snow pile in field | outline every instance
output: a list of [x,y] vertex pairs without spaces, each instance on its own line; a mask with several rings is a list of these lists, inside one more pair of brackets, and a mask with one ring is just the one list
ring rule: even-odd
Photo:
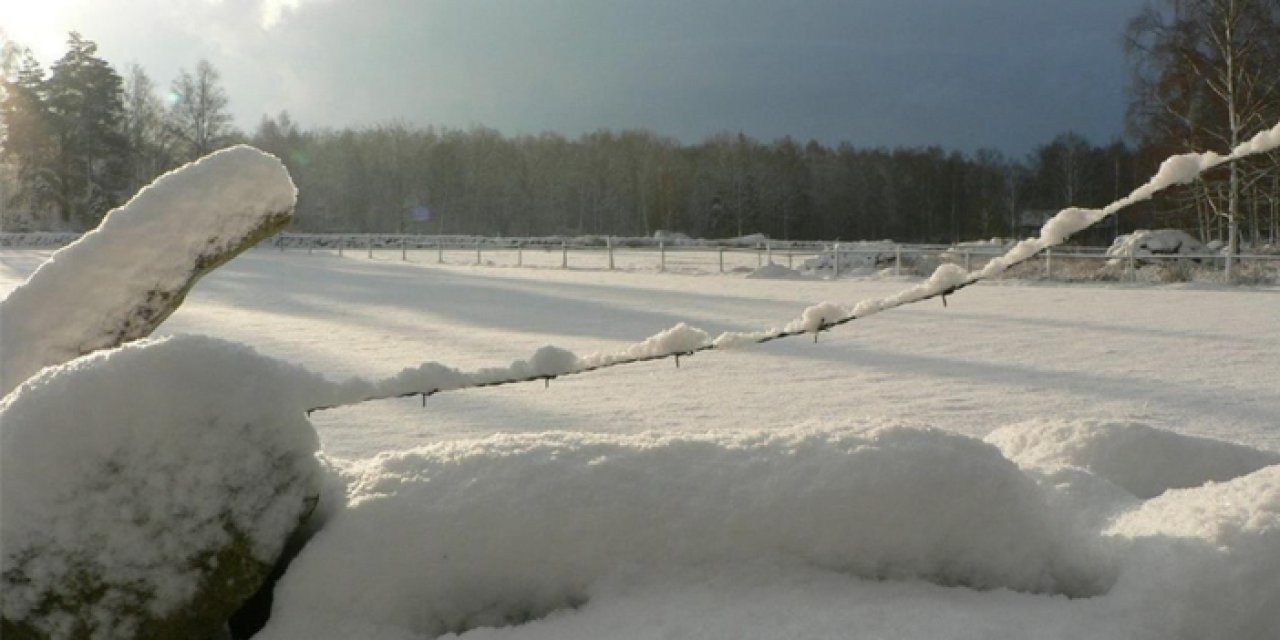
[[754,270],[745,276],[750,279],[770,279],[801,280],[809,278],[802,273],[793,269],[772,262]]
[[305,392],[320,379],[299,369],[258,355],[248,348],[209,338],[185,337],[133,343],[115,350],[103,351],[43,371],[0,402],[0,535],[3,539],[3,616],[22,621],[45,598],[70,585],[107,589],[92,613],[104,638],[122,634],[138,621],[122,617],[121,594],[143,594],[150,615],[161,616],[188,602],[197,588],[206,555],[230,542],[229,526],[247,537],[254,557],[267,564],[274,561],[286,536],[297,525],[307,499],[318,491],[317,436],[301,412]]
[[1061,514],[1052,513],[1037,485],[989,445],[961,436],[933,430],[884,429],[861,435],[800,430],[791,433],[673,437],[548,434],[446,444],[382,456],[354,469],[348,509],[335,515],[292,565],[276,593],[275,614],[263,638],[417,637],[518,622],[591,600],[601,585],[631,575],[651,576],[683,567],[711,577],[742,566],[766,565],[799,570],[817,569],[879,580],[923,580],[948,585],[1081,595],[1101,594],[1114,578],[1110,568]]
[[176,308],[194,278],[225,261],[232,249],[289,220],[297,192],[284,166],[276,158],[248,146],[238,146],[217,152],[158,178],[125,205],[108,213],[99,227],[54,254],[0,304],[0,394],[6,393],[44,366],[65,362],[82,354],[142,337]]
[[1032,467],[1074,466],[1084,469],[1113,483],[1139,498],[1152,498],[1170,489],[1196,487],[1207,483],[1227,481],[1253,472],[1267,466],[1280,464],[1280,455],[1236,444],[1159,430],[1140,423],[1085,421],[1038,420],[1004,427],[989,434],[985,440],[998,446],[1008,457],[1021,465]]
[[1146,258],[1156,255],[1191,255],[1202,256],[1211,253],[1210,249],[1184,231],[1173,229],[1162,229],[1158,230],[1140,230],[1116,237],[1106,254],[1110,258]]

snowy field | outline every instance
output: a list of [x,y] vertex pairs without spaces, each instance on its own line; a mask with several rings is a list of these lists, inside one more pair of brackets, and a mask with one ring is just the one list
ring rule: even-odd
[[[1039,285],[1000,282],[884,313],[820,334],[736,350],[627,366],[540,382],[370,403],[311,414],[326,453],[342,471],[351,499],[296,561],[280,587],[268,638],[416,638],[459,632],[463,638],[1089,638],[1266,640],[1280,623],[1280,290],[1199,286]],[[437,265],[431,251],[401,262],[399,251],[308,254],[257,249],[204,278],[159,334],[200,334],[237,342],[331,378],[385,378],[428,359],[467,370],[505,365],[550,344],[581,354],[617,351],[683,321],[715,334],[780,327],[817,301],[852,303],[894,294],[918,279],[752,280],[681,255],[678,272]],[[16,287],[49,252],[0,250],[0,295]]]

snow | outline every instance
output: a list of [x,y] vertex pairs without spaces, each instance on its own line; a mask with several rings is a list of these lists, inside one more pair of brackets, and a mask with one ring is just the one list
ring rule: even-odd
[[1107,256],[1115,258],[1125,258],[1129,257],[1144,258],[1154,255],[1184,254],[1201,257],[1211,253],[1210,249],[1184,231],[1173,229],[1160,229],[1158,230],[1137,230],[1133,233],[1117,236],[1106,252]]
[[874,580],[923,580],[945,585],[1089,596],[1107,589],[1113,577],[1102,553],[1072,536],[1077,530],[1049,509],[1038,487],[992,447],[952,433],[898,428],[860,434],[810,430],[696,437],[647,434],[622,438],[561,433],[496,438],[476,443],[451,443],[380,456],[355,470],[350,508],[336,516],[297,559],[277,591],[276,619],[263,638],[359,638],[390,628],[419,637],[506,623],[589,603],[598,587],[633,574],[692,567],[715,576],[725,567],[766,564],[776,571],[817,568]]
[[1020,464],[1033,467],[1049,467],[1060,465],[1079,467],[1120,487],[1139,498],[1153,498],[1170,489],[1196,487],[1212,482],[1222,482],[1246,475],[1267,466],[1280,464],[1280,454],[1221,441],[1163,431],[1135,422],[1037,420],[1007,426],[989,433],[986,440],[1000,447],[1006,456]]
[[[141,327],[160,322],[182,296],[192,275],[217,265],[207,263],[272,219],[291,213],[297,192],[280,160],[251,147],[239,145],[213,154],[158,178],[123,206],[108,213],[98,228],[57,252],[0,303],[0,341],[6,346],[0,353],[0,396],[45,366],[59,364],[79,355],[147,334]],[[140,307],[147,316],[136,317]]]
[[[0,488],[0,535],[3,539],[3,616],[20,621],[61,585],[76,584],[86,575],[96,576],[102,587],[146,594],[147,610],[163,616],[186,604],[197,587],[201,558],[228,543],[230,525],[247,537],[253,554],[264,563],[273,563],[286,536],[298,523],[306,496],[319,493],[319,469],[314,456],[320,442],[300,410],[308,388],[323,381],[318,376],[261,355],[244,346],[202,336],[138,341],[119,349],[98,352],[45,370],[0,401]],[[118,599],[107,597],[92,604],[98,637],[125,636],[138,621]]]
[[771,262],[761,267],[756,269],[744,277],[755,279],[784,279],[801,280],[809,278],[802,273],[793,269]]
[[[704,637],[1000,638],[1263,639],[1280,621],[1263,603],[1275,600],[1274,536],[1274,465],[1248,473],[1280,452],[1280,392],[1275,387],[1280,299],[1269,289],[982,284],[942,304],[915,305],[834,330],[818,345],[802,339],[701,356],[690,366],[655,363],[512,387],[380,402],[311,414],[327,454],[348,480],[349,502],[327,495],[329,522],[289,572],[274,623],[266,637],[424,637],[420,630],[452,628],[466,638]],[[571,353],[648,354],[686,351],[712,335],[758,332],[821,299],[863,299],[867,310],[898,294],[902,283],[875,280],[775,281],[716,275],[715,252],[706,254],[705,276],[437,266],[426,253],[401,263],[398,251],[346,257],[252,250],[204,280],[161,331],[197,333],[254,345],[266,356],[314,370],[289,383],[236,374],[283,406],[301,407],[392,379],[426,355],[451,364],[424,367],[424,376],[542,374],[583,366]],[[982,545],[1014,531],[1020,556],[1101,580],[1105,593],[1078,599],[1043,590],[946,586],[950,574],[1011,585],[1023,569]],[[0,289],[15,286],[33,265],[29,252],[0,252]],[[187,373],[161,368],[154,375],[176,387]],[[1137,497],[1206,478],[1220,483]],[[424,617],[369,626],[412,608]],[[939,569],[968,550],[963,573]],[[891,580],[867,579],[868,567],[896,571]],[[955,284],[945,272],[921,292]],[[448,584],[473,585],[437,600]],[[337,615],[370,600],[358,616]],[[936,542],[948,553],[918,553]]]
[[[967,291],[965,311],[920,307],[882,317],[819,347],[772,343],[678,374],[647,368],[572,377],[537,399],[515,388],[437,399],[414,417],[403,400],[321,412],[315,423],[339,479],[324,477],[306,410],[383,395],[431,394],[519,378],[539,379],[781,335],[772,323],[802,301],[867,292],[857,305],[809,304],[786,332],[809,331],[949,292],[1055,244],[1118,209],[1226,161],[1211,152],[1171,158],[1148,184],[1103,210],[1067,209],[980,273],[947,264],[905,291],[887,285],[607,274],[502,273],[260,253],[223,272],[168,324],[261,345],[268,356],[218,338],[180,337],[139,342],[48,368],[1,400],[5,616],[21,618],[52,588],[92,562],[111,585],[150,593],[152,611],[172,610],[195,587],[191,561],[226,538],[221,516],[248,534],[259,559],[273,555],[308,494],[324,486],[325,524],[285,573],[265,638],[379,637],[774,637],[1270,639],[1280,620],[1280,460],[1274,292],[984,286]],[[428,362],[390,373],[410,353],[431,353],[460,366]],[[1280,126],[1232,153],[1280,145]],[[111,630],[128,631],[106,598],[100,615]],[[22,325],[25,286],[4,301]],[[2,272],[12,286],[23,274],[19,259]],[[507,366],[475,366],[529,348]],[[265,476],[291,466],[297,485]],[[596,350],[580,358],[556,342]]]

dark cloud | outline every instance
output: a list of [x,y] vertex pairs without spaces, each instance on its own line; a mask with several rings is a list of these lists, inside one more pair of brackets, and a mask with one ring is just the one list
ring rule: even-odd
[[765,140],[786,135],[867,146],[936,145],[970,150],[990,145],[1018,155],[1070,128],[1102,142],[1121,133],[1128,66],[1120,49],[1120,33],[1142,0],[808,0],[804,2],[741,0],[435,0],[290,0],[272,28],[263,29],[261,0],[211,0],[87,2],[66,20],[98,43],[114,63],[141,62],[163,86],[179,69],[205,57],[221,70],[239,123],[250,128],[262,114],[287,109],[306,126],[346,126],[398,120],[455,127],[483,124],[510,133],[561,132],[575,134],[600,128],[649,128],[690,142],[719,131],[742,131]]

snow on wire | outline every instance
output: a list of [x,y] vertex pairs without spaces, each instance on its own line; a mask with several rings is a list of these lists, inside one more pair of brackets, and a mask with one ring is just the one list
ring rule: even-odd
[[557,377],[584,373],[610,367],[673,358],[679,367],[679,358],[706,351],[729,349],[811,334],[816,342],[819,333],[883,311],[938,297],[946,304],[946,296],[996,275],[1066,241],[1069,237],[1134,204],[1141,202],[1172,186],[1191,183],[1203,173],[1224,164],[1280,148],[1280,122],[1271,129],[1262,131],[1224,156],[1214,152],[1180,154],[1167,158],[1153,177],[1126,196],[1100,209],[1065,208],[1043,225],[1039,236],[1021,241],[1003,255],[991,260],[981,269],[970,272],[955,264],[943,264],[924,282],[885,298],[863,300],[851,308],[826,301],[805,309],[800,317],[782,327],[756,332],[726,332],[712,339],[706,331],[681,323],[617,353],[580,356],[554,346],[541,347],[529,360],[517,360],[507,367],[465,372],[437,363],[425,363],[377,383],[357,378],[332,386],[324,404],[311,407],[307,413],[376,400],[420,396],[424,399],[439,392],[471,388],[496,386],[541,380],[547,383]]

